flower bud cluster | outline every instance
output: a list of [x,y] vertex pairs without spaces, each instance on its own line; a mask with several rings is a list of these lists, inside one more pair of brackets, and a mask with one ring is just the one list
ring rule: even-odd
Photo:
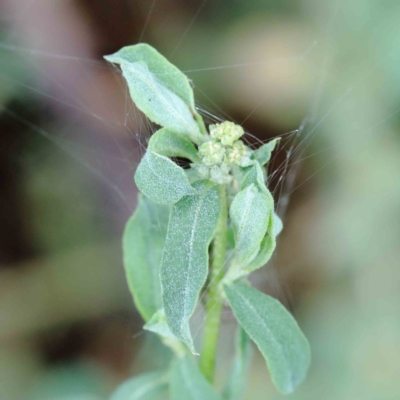
[[199,153],[202,159],[202,163],[194,165],[200,177],[204,179],[209,179],[214,182],[220,184],[226,184],[231,182],[232,176],[230,173],[233,166],[245,166],[251,163],[248,153],[248,149],[239,138],[244,134],[243,128],[240,126],[228,121],[226,121],[220,124],[210,125],[210,134],[211,140],[203,144],[199,148]]

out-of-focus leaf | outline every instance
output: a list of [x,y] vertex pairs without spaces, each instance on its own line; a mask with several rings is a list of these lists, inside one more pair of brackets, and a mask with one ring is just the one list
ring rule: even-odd
[[229,378],[228,382],[223,392],[223,398],[226,400],[237,400],[241,399],[245,387],[246,375],[251,353],[251,342],[249,337],[241,327],[238,327],[235,339],[235,356]]
[[309,367],[311,358],[309,345],[295,320],[292,316],[279,301],[247,285],[239,283],[223,286],[233,312],[242,327],[256,344],[265,358],[273,381],[278,390],[285,394],[290,394],[302,382],[306,375]]
[[268,163],[270,160],[272,153],[273,150],[275,149],[276,145],[280,139],[281,138],[276,138],[265,144],[256,150],[254,152],[251,158],[256,161],[262,166]]
[[153,201],[162,204],[174,204],[184,196],[195,194],[195,191],[190,184],[184,170],[166,157],[147,151],[145,155],[142,159],[136,171],[135,177],[135,181],[140,191]]
[[171,396],[171,400],[222,400],[205,378],[191,357],[187,356],[177,360],[172,366],[170,386]]
[[186,158],[194,162],[199,162],[200,160],[196,149],[192,143],[182,135],[175,132],[170,129],[164,128],[154,133],[151,138],[149,142],[148,149],[153,152],[167,157],[181,157]]
[[186,196],[173,206],[169,223],[164,253],[163,254],[160,272],[163,304],[168,324],[172,332],[190,348],[192,352],[195,352],[189,326],[189,319],[195,308],[200,291],[205,282],[208,271],[208,248],[213,236],[220,215],[219,192],[217,187],[208,181],[197,181],[192,185],[198,194],[191,196]]
[[165,400],[167,397],[167,386],[168,388],[166,373],[164,372],[154,372],[141,375],[128,380],[120,385],[111,396],[109,400]]
[[128,284],[137,308],[145,321],[149,320],[158,309],[162,307],[161,294],[161,289],[159,277],[159,267],[164,246],[170,210],[169,206],[157,204],[139,194],[137,207],[134,213],[128,222],[126,226],[123,238],[123,243],[124,263]]
[[264,193],[260,192],[254,184],[251,184],[235,196],[230,208],[230,215],[234,231],[235,241],[235,262],[239,264],[246,265],[254,256],[258,250],[261,242],[266,233],[268,228],[269,218],[271,211],[271,204],[270,200]]

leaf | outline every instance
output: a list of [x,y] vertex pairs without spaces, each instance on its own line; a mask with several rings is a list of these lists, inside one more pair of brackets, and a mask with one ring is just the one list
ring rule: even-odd
[[194,111],[195,107],[194,102],[193,92],[188,79],[183,73],[156,50],[152,47],[146,44],[138,44],[124,47],[114,54],[103,57],[110,62],[118,64],[143,62],[147,65],[148,69],[157,79],[161,83],[178,96]]
[[244,189],[252,184],[253,184],[262,192],[269,196],[273,199],[271,194],[266,186],[263,172],[264,168],[259,165],[258,163],[254,163],[253,165],[244,169],[246,172],[241,182],[241,189]]
[[218,188],[207,181],[197,181],[193,185],[198,194],[191,196],[186,196],[173,206],[169,223],[164,253],[162,259],[160,272],[162,291],[162,298],[168,325],[175,336],[181,340],[195,353],[189,327],[189,319],[195,309],[200,291],[207,277],[209,260],[208,247],[213,237],[220,213],[219,195]]
[[142,63],[127,63],[123,62],[121,65],[122,72],[127,82],[132,100],[133,100],[138,108],[153,122],[187,136],[194,142],[199,144],[205,141],[206,137],[202,135],[195,119],[189,108],[180,97],[159,82],[149,71],[146,65]]
[[165,400],[167,389],[167,380],[164,372],[155,372],[143,374],[128,380],[120,385],[111,396],[109,400]]
[[163,204],[174,204],[184,196],[195,194],[195,191],[190,184],[184,170],[166,157],[156,154],[148,150],[142,159],[135,173],[135,181],[140,191],[149,198],[155,202]]
[[306,375],[309,367],[311,358],[309,345],[295,320],[292,316],[279,301],[245,284],[237,284],[225,285],[224,289],[233,312],[242,327],[256,344],[265,358],[273,381],[278,390],[285,394],[290,394],[302,382]]
[[139,194],[137,207],[134,213],[127,223],[123,237],[123,243],[124,263],[128,284],[137,308],[145,321],[149,320],[156,311],[162,306],[161,295],[161,289],[159,277],[159,268],[166,235],[169,216],[170,211],[170,207],[154,203],[145,197]]
[[272,153],[272,152],[275,148],[277,143],[279,142],[281,138],[277,138],[263,145],[259,148],[255,150],[251,158],[256,161],[262,166],[268,163],[270,160]]
[[191,357],[187,356],[177,360],[172,366],[170,386],[171,394],[171,400],[222,400],[205,378],[203,374],[199,370],[197,366]]
[[175,335],[173,335],[167,323],[165,314],[164,309],[160,309],[154,314],[150,320],[145,324],[144,329],[157,334],[165,338],[175,338]]
[[181,157],[186,158],[194,162],[200,162],[200,157],[199,157],[196,149],[192,143],[180,134],[166,128],[164,128],[159,130],[152,135],[148,146],[148,150],[155,153],[168,157]]
[[251,345],[250,338],[242,328],[238,327],[235,337],[235,343],[236,351],[233,366],[230,374],[228,383],[223,392],[223,398],[226,400],[239,400],[242,396],[245,387],[246,375],[249,363],[251,352]]
[[126,46],[114,54],[103,57],[110,62],[122,65],[127,64],[144,63],[155,80],[161,85],[180,98],[188,107],[202,133],[206,133],[206,129],[202,117],[196,112],[194,100],[193,91],[188,78],[176,67],[172,64],[156,50],[152,47],[146,44],[139,44],[131,46]]
[[264,266],[271,258],[276,246],[276,242],[274,236],[268,235],[264,237],[260,245],[260,249],[255,258],[247,265],[242,273],[237,276],[238,277],[246,275],[250,272],[258,269]]
[[234,231],[235,241],[235,263],[242,264],[248,263],[255,255],[258,251],[261,242],[267,231],[272,206],[269,198],[263,193],[258,190],[254,184],[251,184],[235,196],[230,208],[230,215]]

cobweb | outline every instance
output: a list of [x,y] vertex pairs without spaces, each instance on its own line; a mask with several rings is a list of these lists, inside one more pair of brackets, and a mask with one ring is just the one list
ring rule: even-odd
[[[133,105],[119,69],[95,58],[89,58],[72,54],[60,54],[22,46],[15,37],[16,33],[10,30],[3,38],[0,44],[0,52],[6,57],[10,56],[28,65],[33,70],[34,79],[20,80],[13,75],[13,71],[5,68],[0,71],[0,82],[14,85],[29,95],[55,104],[70,112],[74,119],[57,130],[49,130],[22,115],[7,105],[0,105],[0,112],[9,116],[25,126],[34,135],[40,135],[61,150],[106,188],[114,199],[117,206],[124,209],[124,217],[134,211],[133,189],[127,189],[127,184],[133,188],[132,177],[137,166],[145,151],[149,138],[156,128]],[[331,56],[323,51],[327,34],[313,39],[305,51],[299,50],[299,55],[287,63],[309,62],[314,53],[320,53],[318,69],[319,74],[315,76],[309,109],[301,120],[288,131],[277,134],[281,139],[271,161],[268,173],[269,179],[274,182],[273,193],[276,203],[276,210],[285,223],[285,219],[292,195],[311,180],[316,178],[326,166],[333,162],[337,156],[331,152],[332,147],[344,145],[343,141],[321,147],[321,140],[316,139],[323,133],[324,125],[338,107],[342,107],[353,91],[354,85],[347,87],[333,99],[329,99],[327,103],[322,101],[326,89],[327,71],[327,61]],[[112,73],[125,100],[119,118],[111,118],[94,112],[90,104],[81,96],[76,95],[67,87],[63,87],[51,77],[43,74],[37,61],[62,63],[64,71],[77,66],[86,66],[105,74]],[[197,102],[197,108],[207,123],[229,120],[239,123],[244,121],[235,121],[214,101],[196,85],[196,73],[206,74],[238,68],[244,74],[251,74],[254,64],[244,61],[239,64],[206,66],[191,70],[184,71],[193,83],[196,97],[204,100]],[[286,303],[290,305],[290,290],[279,277],[279,265],[275,265],[275,255],[268,267],[268,279]],[[175,45],[172,46],[171,56],[179,53],[182,44],[195,26],[198,19],[208,2],[204,0],[189,20]],[[309,161],[326,154],[325,162],[307,176],[298,177],[305,160]],[[149,5],[148,13],[141,31],[140,40],[145,42],[148,25],[157,9],[157,0],[153,0]],[[111,133],[106,140],[107,147],[92,140],[86,140],[85,135],[96,136],[95,129],[99,126]],[[246,132],[245,139],[247,143],[255,148],[265,143],[250,132]],[[381,121],[371,128],[369,135],[373,135],[376,128],[385,121],[397,115],[400,110],[394,110],[382,117]],[[90,133],[84,133],[86,126],[80,126],[81,117],[93,121],[93,126],[88,129]],[[329,27],[335,22],[336,14],[335,10],[324,25],[324,31],[329,33]],[[195,316],[196,336],[204,323],[201,314]],[[367,64],[360,67],[360,75],[366,76],[375,66]],[[254,110],[245,115],[244,123],[251,119]],[[50,88],[54,85],[60,89],[55,94]],[[112,131],[122,132],[123,136],[113,136]],[[113,98],[105,99],[105,104],[113,104]],[[9,22],[6,16],[2,15],[3,22]],[[25,14],[29,12],[29,6],[24,9]],[[79,128],[79,136],[74,132]],[[262,107],[262,100],[258,107]]]

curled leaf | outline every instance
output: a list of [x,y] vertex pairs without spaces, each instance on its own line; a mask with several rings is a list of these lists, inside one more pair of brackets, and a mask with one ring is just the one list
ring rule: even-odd
[[272,206],[270,200],[265,194],[258,190],[254,184],[251,184],[238,193],[231,204],[230,211],[230,215],[233,227],[235,239],[235,263],[245,265],[252,260],[257,252],[262,241],[267,231]]
[[181,157],[186,158],[193,162],[199,162],[200,160],[196,149],[192,143],[182,135],[175,132],[170,129],[164,128],[154,133],[151,137],[149,142],[148,149],[153,152],[167,157]]

